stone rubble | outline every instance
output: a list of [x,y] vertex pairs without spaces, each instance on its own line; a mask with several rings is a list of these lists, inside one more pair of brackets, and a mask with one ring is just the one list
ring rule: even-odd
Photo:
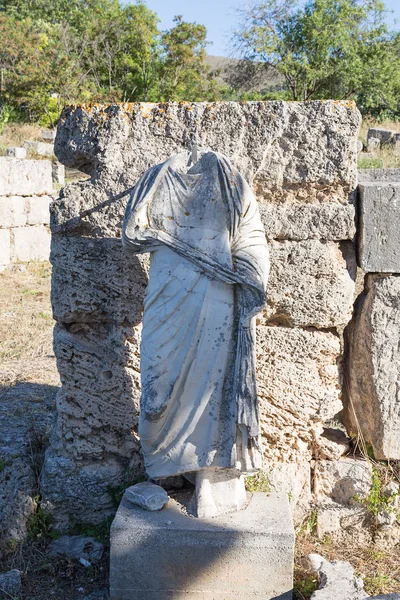
[[71,536],[65,535],[51,542],[48,551],[49,555],[54,557],[63,556],[73,559],[78,560],[84,559],[91,564],[97,562],[102,558],[104,550],[104,544],[97,541],[93,537],[79,536]]
[[13,600],[17,600],[20,598],[21,590],[21,574],[19,570],[14,569],[4,573],[0,573],[0,600],[9,600],[11,597]]
[[128,501],[144,509],[151,511],[157,511],[162,509],[169,501],[169,497],[166,491],[162,487],[150,482],[142,482],[129,487],[125,491],[125,495]]

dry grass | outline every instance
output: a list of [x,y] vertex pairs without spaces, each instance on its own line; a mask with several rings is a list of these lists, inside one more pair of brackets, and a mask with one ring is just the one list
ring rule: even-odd
[[50,288],[51,266],[48,261],[27,263],[25,271],[7,270],[0,274],[0,385],[12,385],[17,380],[32,381],[39,383],[58,384],[58,378],[52,346],[52,337],[53,323],[50,299]]
[[393,131],[400,132],[400,121],[385,121],[379,122],[375,120],[371,119],[365,118],[362,122],[361,128],[359,134],[359,138],[366,144],[368,128],[375,128],[387,129]]
[[6,147],[13,146],[23,146],[25,140],[39,141],[43,141],[41,133],[43,127],[36,124],[22,123],[9,123],[4,126],[2,134],[0,136],[0,154],[5,154]]

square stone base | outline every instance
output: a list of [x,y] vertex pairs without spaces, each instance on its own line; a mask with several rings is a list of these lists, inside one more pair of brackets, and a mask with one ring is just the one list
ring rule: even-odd
[[150,512],[130,504],[124,496],[111,527],[111,553],[110,594],[111,600],[215,600],[249,599],[258,598],[268,600],[288,600],[292,599],[294,551],[294,532],[287,494],[268,494],[256,492],[250,495],[248,507],[238,512],[207,520],[201,520],[185,515],[173,499],[161,511]]

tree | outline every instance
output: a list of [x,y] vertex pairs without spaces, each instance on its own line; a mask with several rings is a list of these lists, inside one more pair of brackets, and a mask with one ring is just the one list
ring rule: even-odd
[[206,39],[207,31],[203,25],[185,22],[181,16],[176,16],[174,20],[175,26],[170,30],[164,33],[161,40],[163,53],[160,71],[160,91],[161,99],[165,101],[183,100],[192,101],[214,99],[217,92],[216,85],[211,76],[209,68],[204,61],[206,53],[205,49],[208,43]]
[[378,111],[389,110],[394,112],[398,110],[396,94],[399,89],[400,77],[399,36],[389,31],[384,19],[385,11],[383,3],[379,0],[307,0],[304,5],[297,0],[267,0],[241,12],[241,22],[233,38],[233,46],[247,59],[258,60],[276,68],[285,78],[288,98],[295,100],[309,100],[318,98],[357,99],[364,98],[363,107],[371,111],[371,101]]

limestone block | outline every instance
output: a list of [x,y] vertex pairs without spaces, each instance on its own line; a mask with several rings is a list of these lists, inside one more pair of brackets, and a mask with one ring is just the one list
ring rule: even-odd
[[370,137],[367,141],[367,152],[372,153],[373,153],[377,150],[379,150],[381,146],[381,142],[379,138],[375,137]]
[[88,324],[74,323],[66,326],[56,325],[54,333],[54,348],[62,385],[57,398],[57,426],[68,455],[78,460],[95,458],[100,459],[111,455],[128,458],[140,448],[136,432],[138,409],[140,393],[139,360],[139,348],[140,340],[139,331],[128,327],[124,329],[111,324]]
[[6,228],[23,226],[27,224],[27,219],[25,209],[25,199],[20,196],[7,196],[3,197],[0,197],[0,228]]
[[6,156],[11,157],[22,159],[26,159],[26,148],[22,147],[7,147],[6,150]]
[[129,487],[125,492],[126,498],[128,501],[147,510],[151,511],[160,510],[168,503],[169,499],[167,492],[160,486],[147,481],[145,482],[141,482]]
[[371,444],[377,459],[400,459],[400,276],[371,275],[366,276],[365,291],[358,301],[353,319],[345,331],[346,349],[346,381],[343,418],[349,432],[361,431],[366,441]]
[[268,239],[309,240],[307,239],[342,240],[352,239],[356,233],[355,222],[355,207],[351,204],[343,204],[332,202],[328,202],[320,204],[304,203],[298,204],[288,202],[281,205],[272,203],[268,204],[260,203],[259,209]]
[[63,186],[65,183],[65,167],[61,163],[57,162],[52,164],[52,174],[53,182],[59,184]]
[[177,103],[159,104],[144,103],[90,107],[72,106],[66,108],[59,122],[55,144],[55,153],[61,163],[96,176],[96,185],[90,182],[78,182],[65,188],[53,209],[53,231],[60,227],[79,229],[97,234],[112,235],[118,230],[127,200],[127,195],[139,176],[151,166],[186,148],[195,130],[203,144],[228,156],[232,162],[256,188],[271,189],[290,186],[333,187],[342,189],[341,197],[345,198],[356,186],[356,141],[361,118],[355,106],[345,102],[316,102],[304,103],[274,101],[270,102]]
[[84,559],[93,563],[94,563],[100,560],[104,551],[104,544],[95,540],[96,538],[78,535],[76,536],[65,535],[52,541],[48,549],[49,555],[54,557],[63,556],[77,560]]
[[50,253],[50,245],[51,237],[47,228],[43,225],[39,225],[34,227],[21,227],[12,229],[11,234],[11,262],[18,261],[24,262],[39,260],[48,260]]
[[43,139],[46,140],[54,141],[54,140],[56,136],[56,129],[42,129],[41,134]]
[[51,258],[53,269],[52,301],[54,318],[61,322],[100,322],[109,321],[121,324],[134,325],[140,323],[144,295],[147,284],[147,274],[149,259],[147,255],[135,256],[126,252],[123,247],[120,239],[96,239],[53,236]]
[[316,509],[317,515],[316,533],[319,539],[323,539],[328,536],[337,540],[353,539],[356,535],[359,544],[369,544],[371,540],[367,511],[362,505],[348,507],[332,501],[327,502],[319,504]]
[[42,508],[53,515],[55,525],[63,531],[71,522],[88,523],[100,523],[107,517],[115,514],[115,499],[111,493],[119,490],[121,485],[126,485],[127,473],[134,478],[140,467],[140,460],[137,453],[133,454],[131,462],[120,461],[110,455],[106,455],[100,460],[95,459],[78,462],[69,456],[63,447],[56,427],[52,435],[52,445],[46,452],[41,478]]
[[53,199],[49,196],[44,195],[42,196],[33,196],[26,199],[25,209],[27,216],[27,223],[30,225],[45,224],[49,224],[50,217],[49,208],[50,203]]
[[387,143],[392,140],[391,139],[393,135],[394,132],[392,130],[388,130],[383,128],[370,128],[368,129],[367,138],[367,143],[371,138],[378,139],[381,144],[383,144]]
[[400,182],[400,168],[391,168],[387,169],[358,169],[358,179],[359,183],[378,182]]
[[340,352],[340,344],[338,336],[330,332],[317,331],[276,327],[260,326],[257,331],[257,386],[260,405],[264,452],[268,462],[309,460],[312,455],[312,449],[323,429],[323,423],[341,410],[340,392],[340,375],[338,363]]
[[9,265],[11,259],[10,254],[10,231],[6,229],[0,229],[0,270],[5,266]]
[[347,323],[351,319],[356,271],[356,262],[353,244],[349,242],[337,243],[318,240],[308,240],[303,242],[281,241],[273,241],[269,244],[271,267],[267,290],[267,304],[258,322],[265,324],[277,324],[292,327],[306,327],[329,328]]
[[400,273],[400,183],[389,183],[377,182],[375,183],[364,183],[359,185],[359,209],[360,219],[358,241],[359,266],[366,272],[395,273]]
[[52,156],[54,151],[54,147],[52,143],[49,143],[37,141],[24,141],[24,147],[28,150],[30,150],[41,156]]
[[287,495],[289,502],[295,525],[301,524],[304,518],[310,511],[310,507],[312,502],[311,485],[311,469],[310,462],[306,461],[270,464],[270,461],[265,461],[264,471],[267,477],[272,490],[278,493],[283,493]]
[[362,459],[344,458],[343,459],[334,461],[325,460],[317,461],[315,465],[314,476],[314,494],[316,503],[322,503],[329,500],[346,506],[358,506],[355,496],[365,497],[370,490],[372,482],[371,475],[372,471],[370,463]]
[[11,195],[20,195],[45,194],[52,192],[52,171],[51,162],[46,160],[28,160],[5,157],[0,157],[0,196]]
[[171,598],[232,600],[246,600],[251,597],[287,600],[292,598],[294,533],[287,497],[283,494],[267,494],[256,492],[252,496],[248,505],[244,510],[211,519],[196,519],[185,515],[175,501],[171,500],[161,511],[149,512],[133,506],[123,499],[111,528],[110,589],[110,600],[158,600]]

